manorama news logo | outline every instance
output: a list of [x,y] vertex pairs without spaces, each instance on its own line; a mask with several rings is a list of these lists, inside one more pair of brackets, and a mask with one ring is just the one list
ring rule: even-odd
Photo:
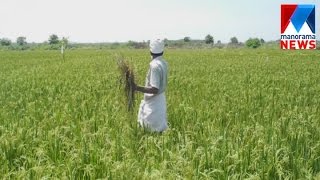
[[315,5],[303,4],[281,4],[281,38],[280,45],[282,49],[316,49],[316,45],[315,22]]

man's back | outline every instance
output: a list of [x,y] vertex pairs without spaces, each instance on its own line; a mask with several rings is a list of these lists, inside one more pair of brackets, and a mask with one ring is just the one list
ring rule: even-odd
[[[149,87],[154,87],[158,89],[159,89],[158,95],[164,92],[165,92],[167,86],[168,66],[167,62],[166,62],[161,56],[154,59],[150,62],[150,68],[147,75],[146,82],[146,86]],[[145,96],[147,99],[156,95],[149,94],[145,94]]]

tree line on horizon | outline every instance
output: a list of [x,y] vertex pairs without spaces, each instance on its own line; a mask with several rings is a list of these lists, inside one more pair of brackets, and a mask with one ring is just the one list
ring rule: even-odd
[[[18,36],[14,44],[10,39],[6,38],[0,38],[0,47],[8,47],[4,49],[23,50],[30,49],[35,49],[56,50],[60,48],[62,43],[67,47],[72,49],[81,48],[92,48],[96,47],[101,49],[106,48],[116,49],[117,48],[127,48],[140,49],[147,48],[149,43],[148,41],[136,42],[138,41],[130,41],[123,43],[116,42],[110,43],[69,43],[68,38],[64,37],[60,39],[57,34],[53,34],[49,36],[48,41],[41,43],[28,43],[26,37],[22,36]],[[203,40],[195,39],[191,39],[188,35],[182,39],[176,40],[171,40],[165,39],[166,46],[176,48],[192,47],[195,48],[211,48],[209,47],[222,48],[226,47],[235,48],[240,47],[257,48],[266,43],[264,39],[260,38],[250,38],[243,43],[239,41],[237,37],[231,37],[229,43],[223,43],[219,40],[215,42],[213,35],[207,34]],[[277,42],[276,40],[272,43]]]

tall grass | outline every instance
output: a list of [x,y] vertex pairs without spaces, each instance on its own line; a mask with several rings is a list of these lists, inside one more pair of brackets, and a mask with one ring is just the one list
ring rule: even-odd
[[[150,133],[138,128],[136,120],[128,118],[126,109],[122,104],[123,93],[118,88],[118,65],[113,59],[115,51],[96,51],[92,50],[70,51],[66,60],[62,61],[59,53],[50,51],[18,52],[0,52],[0,179],[35,179],[46,178],[69,179],[195,179],[315,179],[320,178],[320,135],[319,131],[320,119],[320,78],[319,74],[320,56],[316,51],[242,50],[232,51],[222,50],[168,50],[165,55],[170,67],[168,88],[166,92],[168,107],[168,118],[170,129],[162,135]],[[144,82],[149,62],[148,52],[143,50],[128,50],[121,53],[130,58],[136,72],[135,80],[140,83]],[[137,114],[137,106],[132,111]],[[143,96],[138,94],[137,101]]]

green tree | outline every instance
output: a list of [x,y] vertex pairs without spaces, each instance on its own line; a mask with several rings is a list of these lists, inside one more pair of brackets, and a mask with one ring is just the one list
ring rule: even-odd
[[191,40],[191,38],[189,37],[184,37],[183,41],[184,39],[184,42],[190,42]]
[[230,40],[230,43],[233,44],[238,44],[239,42],[237,38],[236,37],[232,37]]
[[214,44],[214,40],[213,35],[212,37],[209,33],[205,38],[205,43],[208,44]]
[[2,38],[1,40],[0,38],[0,44],[3,46],[10,46],[12,42],[11,41],[11,40],[6,38]]
[[247,47],[252,48],[257,48],[261,46],[261,42],[259,38],[250,38],[245,42],[247,43],[245,43]]
[[49,40],[49,44],[58,44],[59,42],[59,37],[57,35],[53,34],[51,35],[50,36],[48,42]]
[[16,43],[20,46],[22,46],[27,44],[26,37],[21,36],[17,38]]

